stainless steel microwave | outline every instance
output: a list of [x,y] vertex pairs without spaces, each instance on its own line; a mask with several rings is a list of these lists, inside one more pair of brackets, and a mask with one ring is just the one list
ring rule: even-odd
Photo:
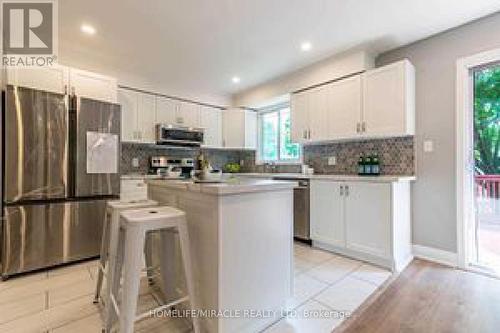
[[204,136],[204,129],[200,128],[182,127],[174,125],[162,124],[156,124],[156,138],[157,144],[165,145],[188,146],[199,146],[203,144]]

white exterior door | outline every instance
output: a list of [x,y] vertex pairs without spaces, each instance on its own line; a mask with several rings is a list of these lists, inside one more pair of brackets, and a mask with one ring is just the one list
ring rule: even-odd
[[413,66],[407,61],[403,61],[386,66],[369,71],[364,74],[363,109],[364,130],[367,136],[395,136],[400,135],[413,134],[413,128],[412,114],[414,114],[414,89],[412,89],[414,82]]
[[331,84],[327,86],[327,99],[325,104],[327,105],[327,139],[338,139],[353,138],[359,136],[358,129],[361,129],[362,103],[362,80],[360,75],[354,77],[345,79]]
[[200,112],[200,116],[201,126],[204,130],[204,146],[211,147],[222,147],[222,111],[219,109],[208,107],[203,107]]
[[330,245],[340,247],[345,247],[345,232],[344,209],[344,189],[345,183],[328,181],[312,180],[310,186],[310,207],[311,237],[314,241],[318,241]]
[[309,115],[310,101],[309,92],[304,92],[299,93],[291,95],[291,135],[292,141],[298,143],[302,143],[308,141],[307,137],[309,128]]
[[69,81],[70,79],[71,92],[80,97],[84,97],[113,103],[117,103],[117,83],[116,79],[106,76],[87,71],[72,68],[70,71]]
[[387,258],[391,257],[391,241],[390,237],[391,233],[391,185],[387,183],[376,183],[360,182],[358,183],[347,183],[347,191],[345,194],[345,210],[346,242],[347,248],[357,251],[369,254]]
[[138,141],[139,139],[137,128],[138,114],[138,93],[130,90],[122,89],[118,89],[118,102],[121,106],[121,141]]
[[165,97],[156,97],[156,123],[159,123],[168,125],[175,124],[176,113],[177,107],[179,102]]
[[142,93],[139,93],[138,98],[138,129],[140,133],[140,139],[142,142],[153,143],[155,142],[155,133],[156,111],[156,98],[154,95]]
[[9,84],[56,93],[63,94],[68,93],[69,81],[69,68],[64,66],[56,65],[52,66],[35,68],[6,68],[7,82]]

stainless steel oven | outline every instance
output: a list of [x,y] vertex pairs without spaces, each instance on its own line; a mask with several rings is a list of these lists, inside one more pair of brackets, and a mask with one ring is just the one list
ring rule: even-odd
[[156,140],[158,144],[165,145],[188,146],[199,146],[203,144],[204,138],[204,131],[202,128],[182,127],[177,126],[173,125],[163,124],[156,124]]

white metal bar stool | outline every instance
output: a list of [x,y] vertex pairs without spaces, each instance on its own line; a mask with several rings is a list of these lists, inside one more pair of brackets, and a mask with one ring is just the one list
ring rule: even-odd
[[[114,311],[119,317],[120,333],[132,333],[135,321],[148,317],[150,313],[166,309],[187,301],[191,310],[196,308],[196,303],[194,297],[194,288],[188,231],[184,212],[174,208],[165,206],[133,210],[128,210],[121,213],[117,262],[115,266],[114,279],[110,299]],[[179,235],[181,251],[188,295],[179,299],[136,316],[136,311],[139,289],[141,266],[141,254],[144,247],[146,233],[152,231],[161,231],[161,242],[167,242],[167,232],[173,228],[177,230]],[[123,266],[123,283],[121,293],[121,302],[119,306],[116,299],[119,291],[119,282]],[[197,316],[192,316],[194,333],[200,332]],[[166,268],[168,258],[161,258],[160,269]],[[169,281],[162,281],[166,285]],[[112,327],[108,326],[107,331]]]
[[[113,275],[117,252],[120,215],[122,212],[128,209],[137,209],[158,206],[158,202],[151,200],[118,200],[109,202],[108,201],[104,220],[101,247],[100,258],[97,273],[98,273],[96,286],[96,290],[94,299],[94,303],[98,303],[101,295],[103,280],[104,276],[106,276],[106,283],[107,287],[104,300],[109,300],[109,296],[113,279]],[[147,269],[151,267],[151,262],[149,258],[149,253],[145,250],[146,264]],[[109,313],[109,302],[105,302],[105,317],[107,317]],[[107,267],[107,274],[106,271],[106,265]]]

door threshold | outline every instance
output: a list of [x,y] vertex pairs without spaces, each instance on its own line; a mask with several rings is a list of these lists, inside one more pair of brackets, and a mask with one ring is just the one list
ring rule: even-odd
[[466,269],[468,271],[482,275],[500,280],[500,271],[495,270],[483,265],[476,263],[469,263]]

